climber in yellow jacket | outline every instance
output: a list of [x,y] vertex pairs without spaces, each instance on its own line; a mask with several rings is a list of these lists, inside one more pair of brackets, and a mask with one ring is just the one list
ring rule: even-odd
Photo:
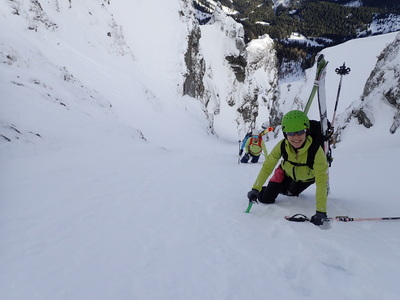
[[258,161],[262,151],[266,157],[268,154],[267,150],[265,146],[265,142],[263,140],[263,136],[269,132],[274,130],[274,128],[265,126],[255,134],[250,133],[246,134],[241,147],[239,151],[239,155],[240,157],[245,149],[245,154],[240,161],[243,163],[247,163],[251,157],[252,158],[251,162],[254,163],[258,162]]
[[[297,196],[308,187],[314,183],[316,184],[316,214],[312,216],[310,221],[316,225],[322,225],[327,217],[328,165],[325,153],[319,145],[316,146],[315,155],[312,164],[308,164],[307,158],[311,150],[314,146],[312,137],[308,133],[310,126],[310,122],[307,116],[301,111],[295,110],[287,113],[282,120],[282,128],[285,138],[276,145],[267,157],[251,190],[248,194],[249,201],[254,202],[259,202],[267,204],[272,204],[280,193],[290,196]],[[267,179],[272,173],[274,169],[281,157],[285,157],[276,169],[267,186],[263,186]]]
[[267,157],[268,153],[264,142],[262,136],[262,131],[261,133],[254,135],[250,136],[247,140],[244,147],[245,153],[241,160],[241,163],[247,163],[251,156],[251,162],[253,163],[257,163],[262,153]]

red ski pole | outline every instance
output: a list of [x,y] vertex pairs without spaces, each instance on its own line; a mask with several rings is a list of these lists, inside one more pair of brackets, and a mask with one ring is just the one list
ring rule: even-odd
[[[354,218],[346,216],[337,216],[335,217],[329,217],[325,220],[328,221],[339,221],[343,222],[362,221],[373,221],[392,220],[400,220],[400,217],[382,217],[362,218]],[[286,220],[290,221],[299,222],[303,222],[310,221],[310,219],[306,216],[302,214],[296,214],[291,217],[287,216],[286,215]]]
[[400,220],[400,217],[382,217],[364,218],[353,218],[346,216],[337,216],[334,218],[329,218],[332,220],[345,222],[354,221],[372,221],[389,220]]

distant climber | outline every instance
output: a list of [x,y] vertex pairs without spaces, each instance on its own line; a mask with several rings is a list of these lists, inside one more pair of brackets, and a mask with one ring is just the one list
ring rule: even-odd
[[242,143],[242,147],[239,151],[239,155],[242,155],[243,151],[245,151],[245,155],[241,158],[240,163],[246,163],[251,159],[251,163],[257,163],[262,153],[267,157],[268,153],[265,144],[263,140],[263,136],[270,131],[274,130],[272,127],[268,127],[252,134],[251,132],[246,135]]

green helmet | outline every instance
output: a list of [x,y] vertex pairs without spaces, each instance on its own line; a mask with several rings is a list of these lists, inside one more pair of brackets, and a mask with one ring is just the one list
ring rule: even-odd
[[297,110],[293,110],[284,115],[284,116],[282,120],[282,128],[283,132],[293,132],[300,131],[305,129],[309,129],[310,125],[310,122],[308,118],[304,112]]

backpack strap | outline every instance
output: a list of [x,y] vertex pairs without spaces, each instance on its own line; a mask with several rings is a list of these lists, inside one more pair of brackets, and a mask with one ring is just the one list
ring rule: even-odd
[[314,162],[316,153],[320,147],[320,144],[316,141],[313,140],[313,141],[308,150],[307,159],[307,166],[311,169],[313,169]]
[[284,161],[288,161],[288,156],[285,146],[285,140],[282,140],[280,147],[281,149],[281,155]]
[[261,149],[262,147],[262,137],[261,133],[258,137],[258,145]]

